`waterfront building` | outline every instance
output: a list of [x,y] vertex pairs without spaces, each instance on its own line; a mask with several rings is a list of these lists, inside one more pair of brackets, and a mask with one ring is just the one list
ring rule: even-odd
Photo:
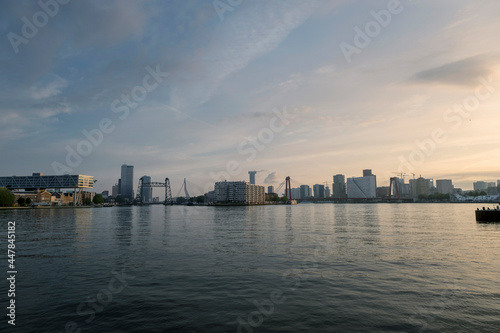
[[371,170],[364,170],[363,173],[367,176],[359,177],[352,177],[347,179],[347,198],[376,198],[376,176],[371,173]]
[[454,192],[454,187],[451,179],[439,179],[441,180],[436,180],[436,188],[438,193],[447,194],[453,194]]
[[119,193],[119,189],[118,184],[116,184],[112,186],[112,195],[110,195],[114,198],[116,198],[117,197]]
[[473,187],[474,191],[486,191],[488,187],[487,183],[483,181],[478,181],[473,183]]
[[141,199],[142,203],[151,203],[152,201],[153,188],[149,186],[144,186],[144,184],[151,183],[151,177],[146,175],[141,178],[143,186],[141,188]]
[[215,182],[215,189],[216,201],[222,203],[233,203],[256,204],[263,204],[265,200],[265,195],[264,186],[255,185],[248,182],[242,181],[225,181],[221,182]]
[[415,196],[413,197],[417,197],[421,195],[429,195],[433,186],[433,181],[430,179],[426,179],[422,177],[418,177],[420,178],[416,179],[415,186]]
[[496,186],[490,187],[492,186],[489,186],[486,191],[487,195],[498,195],[499,193],[498,188]]
[[437,188],[434,187],[434,183],[433,179],[426,179],[420,176],[418,179],[411,179],[410,182],[410,186],[411,194],[413,198],[418,198],[419,195],[428,195],[437,192]]
[[313,185],[314,198],[324,198],[325,196],[325,189],[324,185],[318,184],[314,184],[316,185]]
[[300,188],[300,198],[303,199],[313,196],[309,193],[311,193],[311,189],[309,185],[301,185]]
[[121,167],[121,177],[119,182],[120,184],[120,188],[119,192],[121,197],[122,196],[124,199],[128,199],[129,201],[133,201],[133,184],[134,170],[134,166],[130,165],[123,164]]
[[[0,177],[0,187],[5,187],[11,190],[22,190],[27,194],[30,192],[35,193],[38,197],[34,200],[47,200],[43,202],[50,202],[51,193],[45,191],[49,189],[56,191],[63,189],[72,189],[76,195],[72,195],[73,204],[77,205],[82,203],[82,192],[84,188],[93,188],[94,183],[95,181],[93,176],[83,175],[45,175],[42,173],[33,173],[32,176],[14,176]],[[48,197],[47,195],[38,196],[38,194],[44,192],[48,193]]]
[[292,188],[291,191],[292,198],[290,198],[295,200],[297,199],[301,199],[300,188],[300,187],[296,188]]
[[205,194],[205,202],[210,203],[212,203],[217,202],[217,198],[216,191],[214,190],[212,191],[210,191]]
[[325,198],[329,198],[331,197],[331,193],[329,187],[327,186],[325,186],[324,195]]
[[336,174],[338,175],[333,176],[333,184],[332,186],[333,198],[342,199],[346,198],[347,196],[345,177],[345,176],[341,174]]
[[33,173],[32,176],[14,176],[0,177],[0,187],[5,187],[9,189],[23,189],[28,191],[33,190],[47,189],[80,188],[93,188],[94,180],[94,176],[78,175],[60,175],[62,176],[54,175],[46,176],[42,173]]
[[268,194],[274,193],[274,186],[268,186]]

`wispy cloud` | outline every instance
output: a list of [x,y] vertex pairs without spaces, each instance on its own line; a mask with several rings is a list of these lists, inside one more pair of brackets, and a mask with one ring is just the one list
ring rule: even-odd
[[35,100],[45,99],[46,98],[55,96],[60,94],[64,88],[68,87],[68,82],[60,77],[56,75],[51,75],[49,82],[45,81],[39,83],[35,86],[31,88],[31,98]]
[[184,108],[201,104],[209,100],[222,81],[230,75],[244,68],[253,60],[276,48],[288,35],[292,31],[303,23],[313,12],[318,5],[319,1],[298,1],[293,0],[287,1],[259,2],[245,8],[239,8],[237,12],[230,16],[215,32],[210,45],[194,58],[188,61],[193,64],[202,62],[204,66],[196,66],[202,79],[197,82],[191,80],[175,87],[172,92],[172,100],[177,107]]
[[498,58],[484,55],[480,55],[445,64],[441,66],[418,72],[412,78],[413,81],[423,83],[434,83],[450,85],[467,86],[467,87],[476,86],[480,78],[488,75],[492,72],[492,68],[498,60]]

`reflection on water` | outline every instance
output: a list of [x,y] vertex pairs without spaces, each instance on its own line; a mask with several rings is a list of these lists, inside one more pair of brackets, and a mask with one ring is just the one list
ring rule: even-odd
[[[497,314],[500,309],[500,224],[477,224],[474,219],[474,204],[300,204],[293,206],[218,207],[155,206],[85,209],[43,209],[0,211],[0,221],[5,226],[8,220],[16,220],[17,260],[19,272],[17,299],[20,331],[63,331],[68,321],[75,321],[84,331],[95,332],[183,332],[192,331],[215,332],[260,331],[266,332],[305,331],[329,332],[334,331],[465,331],[497,332],[500,324]],[[87,323],[77,309],[81,302],[96,296],[119,271],[134,277],[123,292],[115,294],[93,321]],[[285,301],[279,303],[270,295],[277,289]]]

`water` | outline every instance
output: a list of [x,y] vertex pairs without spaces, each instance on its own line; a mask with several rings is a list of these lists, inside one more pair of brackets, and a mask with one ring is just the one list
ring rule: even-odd
[[[0,210],[0,223],[6,236],[7,221],[16,220],[17,279],[16,284],[16,325],[14,330],[4,314],[0,327],[5,331],[28,332],[124,332],[472,332],[500,332],[500,224],[476,224],[474,216],[476,205],[460,204],[301,204],[294,206],[211,207],[166,207],[160,206],[87,209]],[[7,271],[7,240],[1,237],[2,268]],[[2,308],[6,306],[8,285],[5,281],[0,285]]]

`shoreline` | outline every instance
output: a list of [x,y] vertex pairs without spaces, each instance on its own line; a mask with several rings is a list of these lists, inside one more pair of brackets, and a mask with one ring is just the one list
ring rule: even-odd
[[33,209],[61,209],[78,208],[76,209],[85,208],[95,208],[91,206],[37,206],[35,207],[0,207],[0,210],[15,210],[20,209],[18,210]]

